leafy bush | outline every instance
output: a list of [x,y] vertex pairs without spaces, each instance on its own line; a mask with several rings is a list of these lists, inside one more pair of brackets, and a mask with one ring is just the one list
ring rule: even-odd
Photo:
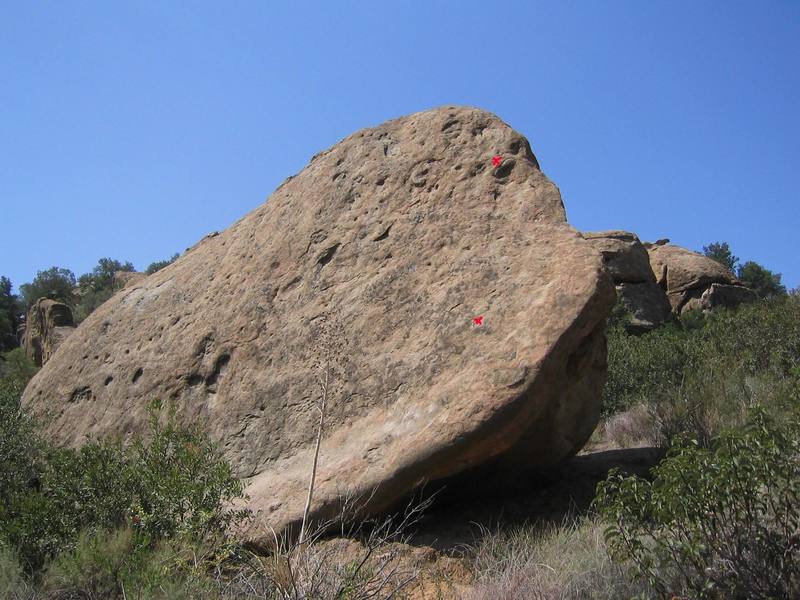
[[38,369],[35,365],[27,356],[22,348],[16,348],[0,355],[0,379],[15,379],[24,386],[31,379]]
[[599,485],[596,505],[610,525],[606,531],[606,540],[615,559],[630,562],[637,576],[651,585],[664,597],[686,594],[693,598],[758,599],[800,597],[800,424],[797,420],[780,427],[760,408],[753,410],[745,428],[723,432],[706,449],[687,436],[676,437],[666,459],[654,469],[654,481],[613,473]]
[[129,526],[135,531],[137,544],[143,547],[156,545],[159,541],[184,535],[204,539],[215,536],[222,539],[228,526],[246,516],[246,512],[229,510],[229,503],[243,496],[243,484],[237,480],[215,446],[204,437],[199,429],[179,427],[171,411],[160,424],[157,406],[152,409],[148,441],[137,437],[127,449],[117,441],[88,442],[78,450],[49,447],[38,438],[34,422],[19,406],[20,387],[3,386],[0,398],[0,537],[14,549],[27,572],[37,572],[54,556],[73,547],[83,531],[108,530]]
[[790,411],[800,400],[800,297],[789,297],[742,306],[734,311],[721,310],[699,321],[693,314],[677,322],[640,336],[629,335],[620,325],[609,328],[609,372],[603,400],[604,415],[609,416],[638,405],[647,407],[656,420],[656,442],[667,445],[671,437],[682,431],[693,430],[702,442],[724,427],[743,423],[749,407],[756,403],[765,404],[775,415]]
[[40,589],[50,594],[57,593],[67,597],[90,598],[121,598],[132,597],[154,599],[160,598],[167,599],[210,597],[202,591],[212,588],[209,581],[202,572],[194,572],[192,560],[198,556],[187,557],[186,552],[191,550],[191,546],[178,540],[160,543],[153,547],[142,546],[139,542],[137,533],[131,528],[120,528],[112,531],[100,530],[83,532],[73,548],[58,555],[49,565],[42,578]]

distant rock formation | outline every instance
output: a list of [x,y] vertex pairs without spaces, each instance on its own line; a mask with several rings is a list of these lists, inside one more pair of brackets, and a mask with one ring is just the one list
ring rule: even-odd
[[22,329],[21,345],[30,360],[40,367],[47,363],[57,349],[75,330],[75,326],[71,310],[66,304],[51,299],[43,298],[37,301],[27,313],[25,325]]
[[647,331],[656,328],[668,319],[671,313],[671,307],[663,290],[658,286],[650,264],[648,252],[635,234],[624,231],[607,231],[603,232],[587,232],[582,235],[602,253],[605,268],[613,278],[620,301],[631,314],[631,321],[626,326],[633,331]]
[[[318,520],[336,515],[346,494],[367,497],[366,511],[382,512],[424,482],[481,471],[480,486],[489,478],[512,480],[531,469],[555,467],[582,447],[597,424],[606,369],[605,322],[614,302],[614,287],[595,248],[567,223],[559,190],[542,173],[526,139],[492,114],[471,108],[447,107],[404,117],[354,134],[313,158],[303,171],[283,183],[261,206],[218,235],[204,239],[175,262],[116,294],[91,314],[28,385],[22,403],[38,413],[50,410],[49,435],[64,444],[79,445],[87,435],[123,435],[146,428],[148,403],[155,398],[174,402],[187,422],[203,419],[240,475],[247,477],[251,507],[260,511],[259,533],[296,527],[301,520],[317,434],[319,392],[315,357],[346,363],[345,372],[332,379],[311,517]],[[328,352],[322,340],[332,325],[340,331]]]
[[681,247],[666,243],[644,244],[648,251],[650,263],[658,284],[665,292],[674,313],[679,314],[698,308],[709,309],[719,306],[734,306],[742,302],[756,300],[756,294],[744,287],[728,269],[716,260]]

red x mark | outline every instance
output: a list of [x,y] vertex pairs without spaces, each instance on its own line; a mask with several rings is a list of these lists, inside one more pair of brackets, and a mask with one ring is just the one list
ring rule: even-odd
[[477,326],[482,326],[484,317],[483,316],[479,316],[472,319],[474,325]]
[[502,161],[502,159],[499,155],[495,155],[492,159],[493,166],[495,167],[499,166]]

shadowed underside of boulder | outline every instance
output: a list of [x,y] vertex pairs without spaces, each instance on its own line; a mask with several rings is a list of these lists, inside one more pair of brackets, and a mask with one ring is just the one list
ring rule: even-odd
[[156,398],[175,403],[186,420],[203,419],[240,475],[248,479],[252,507],[260,511],[263,526],[283,530],[301,519],[316,435],[318,389],[314,364],[322,322],[334,323],[347,341],[346,371],[329,401],[312,518],[324,518],[339,510],[342,494],[371,494],[367,511],[380,512],[424,481],[444,478],[493,460],[508,473],[554,466],[584,445],[597,421],[606,360],[603,325],[614,301],[613,285],[596,250],[567,224],[558,189],[542,174],[526,140],[492,114],[471,108],[446,107],[398,119],[357,133],[314,157],[305,169],[282,184],[266,202],[225,231],[204,239],[171,265],[125,288],[87,318],[25,390],[24,403],[40,414],[52,410],[49,433],[62,444],[78,445],[86,435],[124,435],[145,429],[147,402]]

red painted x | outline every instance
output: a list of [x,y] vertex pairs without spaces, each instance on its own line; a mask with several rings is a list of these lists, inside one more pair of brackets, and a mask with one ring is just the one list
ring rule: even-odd
[[499,155],[495,155],[492,159],[493,166],[495,167],[499,166],[502,161],[502,159]]

